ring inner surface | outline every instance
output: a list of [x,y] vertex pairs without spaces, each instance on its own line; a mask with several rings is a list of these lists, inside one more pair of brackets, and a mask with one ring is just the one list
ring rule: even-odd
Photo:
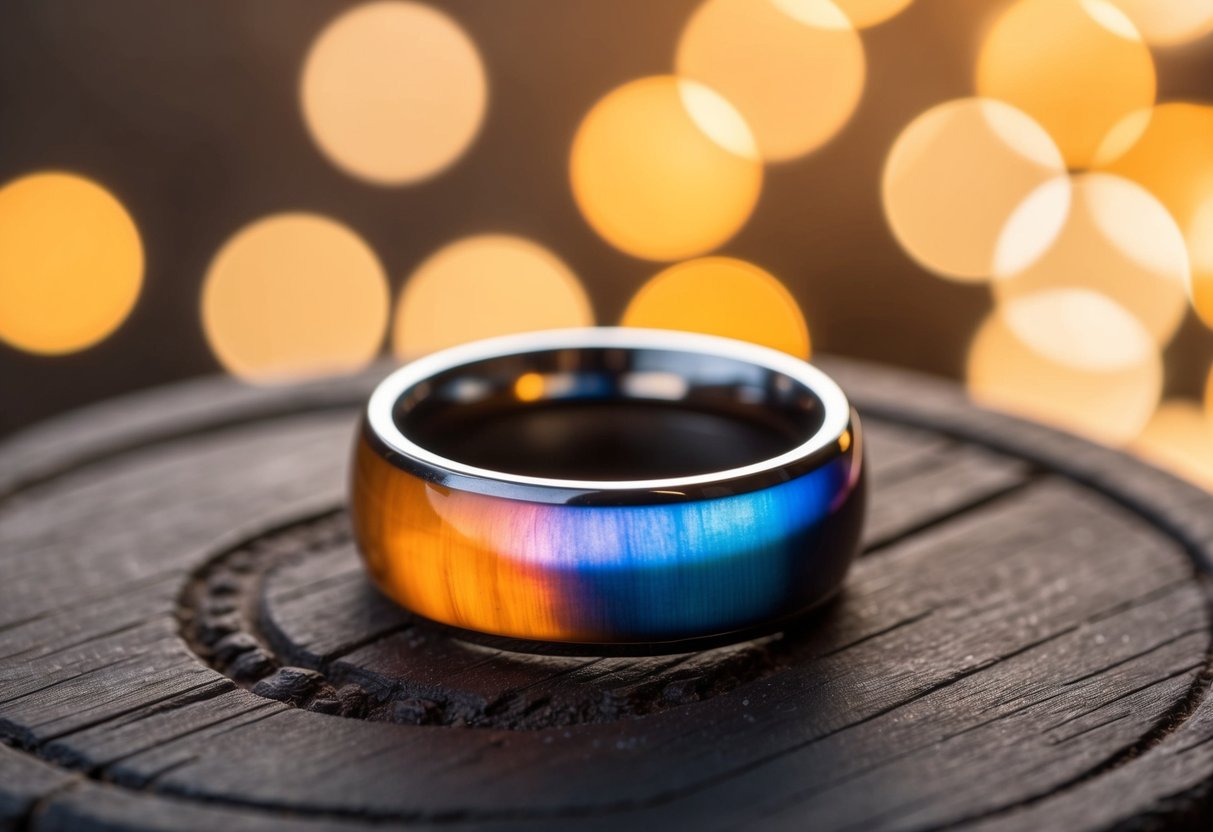
[[728,357],[665,349],[611,347],[550,350],[489,358],[441,372],[406,390],[392,414],[398,428],[415,443],[447,459],[508,474],[570,480],[627,481],[710,474],[770,459],[796,448],[816,433],[825,418],[821,400],[801,382],[776,370]]

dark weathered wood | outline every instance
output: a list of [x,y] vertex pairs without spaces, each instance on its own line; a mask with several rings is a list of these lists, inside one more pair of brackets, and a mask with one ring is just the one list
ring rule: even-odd
[[864,552],[839,600],[787,633],[701,653],[658,657],[526,656],[457,641],[386,602],[365,581],[340,510],[355,407],[375,375],[300,389],[256,391],[213,380],[94,408],[10,441],[0,455],[0,738],[0,829],[355,829],[388,822],[416,828],[530,829],[599,828],[789,829],[1094,828],[1199,818],[1213,764],[1213,707],[1209,706],[1210,597],[1204,572],[1213,538],[1213,501],[1204,493],[1107,449],[971,407],[952,385],[838,360],[829,363],[865,415],[874,488]]
[[47,764],[4,746],[0,746],[0,830],[16,830],[24,826],[38,802],[79,780],[78,776],[57,767]]

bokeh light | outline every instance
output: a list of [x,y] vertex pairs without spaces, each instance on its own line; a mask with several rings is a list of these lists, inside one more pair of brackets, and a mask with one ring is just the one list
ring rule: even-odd
[[1213,367],[1211,367],[1206,377],[1204,395],[1204,403],[1207,417],[1213,421]]
[[744,225],[756,204],[762,185],[762,165],[751,131],[736,110],[717,93],[700,83],[671,76],[654,76],[633,81],[610,92],[593,107],[578,127],[570,157],[570,178],[574,198],[587,221],[607,242],[634,256],[655,260],[681,259],[701,254],[724,243]]
[[0,187],[0,339],[29,353],[60,354],[84,349],[111,334],[125,320],[138,298],[144,274],[144,253],[137,226],[121,203],[103,187],[84,177],[62,172],[42,172],[23,177]]
[[1146,41],[1159,46],[1170,46],[1185,43],[1202,37],[1213,31],[1213,3],[1208,0],[1109,0],[1126,13],[1134,23]]
[[863,28],[879,24],[899,14],[909,6],[912,0],[834,0],[835,4],[841,9],[855,26]]
[[445,246],[424,260],[408,279],[397,307],[393,329],[393,349],[399,357],[412,358],[443,348],[485,337],[545,329],[593,325],[593,310],[579,279],[560,258],[535,242],[517,236],[488,234],[460,239]]
[[1188,306],[1189,262],[1183,236],[1171,215],[1158,200],[1138,184],[1118,176],[1102,173],[1090,173],[1073,176],[1071,209],[1059,235],[1041,256],[1022,241],[1036,237],[1033,229],[1043,222],[1051,221],[1055,198],[1048,192],[1056,186],[1047,182],[1022,204],[1009,220],[995,257],[994,295],[1001,303],[1049,288],[1086,288],[1104,294],[1134,314],[1159,343],[1167,343],[1181,322]]
[[1206,323],[1213,327],[1213,261],[1210,243],[1213,221],[1208,205],[1213,204],[1213,106],[1174,101],[1129,115],[1110,133],[1101,149],[1099,161],[1102,168],[1137,181],[1163,202],[1178,223],[1186,238],[1192,259],[1193,297],[1196,309]]
[[1129,18],[1119,9],[1104,0],[1019,0],[998,18],[982,42],[976,73],[977,93],[1005,100],[1032,116],[1052,135],[1070,168],[1089,167],[1104,136],[1125,115],[1154,103],[1156,82],[1153,58]]
[[755,135],[760,153],[769,162],[799,157],[826,143],[844,127],[859,101],[864,86],[865,62],[862,42],[847,17],[830,0],[708,0],[694,12],[682,34],[677,51],[676,64],[678,75],[696,80],[720,93],[737,108]]
[[1207,326],[1213,327],[1213,194],[1197,207],[1184,230],[1188,245],[1192,268],[1192,298],[1196,311]]
[[1124,444],[1137,436],[1149,421],[1161,394],[1163,371],[1160,352],[1144,332],[1133,339],[1136,344],[1148,344],[1150,348],[1137,354],[1137,360],[1125,362],[1132,354],[1109,340],[1137,322],[1127,315],[1117,326],[1089,326],[1084,336],[1093,339],[1081,350],[1084,357],[1096,354],[1103,347],[1118,354],[1120,360],[1102,369],[1092,368],[1089,361],[1078,363],[1058,360],[1037,350],[1020,338],[1008,321],[1006,308],[992,312],[980,327],[970,347],[966,370],[968,387],[972,397],[981,404],[1040,421],[1113,445]]
[[290,213],[266,217],[243,228],[222,246],[208,268],[202,294],[202,323],[215,357],[231,372],[253,382],[280,382],[355,370],[367,364],[380,349],[387,323],[390,299],[385,272],[373,251],[356,233],[332,219],[312,214]]
[[1138,455],[1156,465],[1207,489],[1213,490],[1213,424],[1198,403],[1179,399],[1162,402],[1142,432],[1132,443],[1131,448]]
[[735,258],[707,257],[676,264],[657,274],[636,293],[623,314],[622,325],[701,332],[753,342],[805,358],[810,354],[809,332],[798,304],[779,280],[758,266]]
[[387,1],[360,5],[341,15],[319,34],[306,59],[301,82],[301,107],[312,137],[331,161],[351,175],[377,184],[396,185],[419,181],[439,173],[460,157],[477,135],[487,104],[487,79],[477,49],[465,32],[448,15],[422,3]]
[[[1059,179],[1065,170],[1061,154],[1047,133],[1029,117],[1008,104],[989,99],[967,98],[941,104],[920,115],[900,133],[887,158],[882,181],[883,205],[888,222],[901,245],[919,264],[945,277],[967,281],[987,279],[993,273],[995,249],[1000,235],[1013,210],[1043,182]],[[1050,191],[1054,196],[1047,219],[1034,229],[1037,237],[1030,244],[1041,250],[1051,242],[1065,219],[1069,204],[1068,185]]]
[[1026,345],[1052,361],[1091,371],[1110,371],[1138,365],[1146,361],[1157,346],[1150,335],[1133,315],[1108,297],[1088,289],[1060,288],[1029,293],[1006,304],[1002,309],[1004,321]]

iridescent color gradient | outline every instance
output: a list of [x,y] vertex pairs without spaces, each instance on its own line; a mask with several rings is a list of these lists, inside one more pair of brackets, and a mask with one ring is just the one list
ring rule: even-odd
[[756,491],[713,499],[645,505],[595,507],[539,503],[458,491],[424,481],[384,460],[364,438],[359,442],[353,480],[356,534],[376,582],[386,594],[420,615],[450,625],[513,638],[581,642],[667,641],[743,630],[792,615],[829,596],[842,581],[858,536],[863,507],[861,452],[849,431],[833,459],[795,479]]
[[[353,464],[351,510],[357,542],[375,582],[388,596],[423,617],[478,633],[543,642],[663,645],[662,650],[688,649],[688,642],[740,636],[778,625],[836,593],[858,545],[864,510],[863,442],[859,420],[835,382],[812,365],[785,353],[747,342],[695,333],[623,327],[560,330],[514,335],[454,347],[411,362],[382,381],[368,402]],[[749,457],[742,440],[725,429],[699,434],[637,416],[602,429],[608,453],[641,454],[620,476],[579,478],[578,448],[559,446],[560,427],[550,422],[532,446],[527,433],[495,435],[510,451],[493,464],[471,449],[479,424],[559,401],[602,404],[601,418],[610,420],[621,401],[735,418],[786,439]],[[659,447],[680,444],[707,469],[664,468]],[[631,445],[626,431],[642,432],[658,444]],[[722,448],[743,450],[742,455],[713,455]],[[585,475],[598,470],[587,456]]]

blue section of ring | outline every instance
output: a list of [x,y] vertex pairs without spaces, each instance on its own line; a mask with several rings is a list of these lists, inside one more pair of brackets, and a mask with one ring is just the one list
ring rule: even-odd
[[558,619],[574,631],[612,633],[619,637],[676,638],[686,633],[719,632],[753,625],[798,608],[809,594],[822,594],[816,583],[837,583],[853,553],[832,548],[825,532],[837,514],[845,512],[855,480],[851,475],[852,456],[846,453],[815,470],[783,484],[740,495],[700,501],[632,507],[553,507],[541,513],[543,520],[528,530],[528,560],[540,570]]

